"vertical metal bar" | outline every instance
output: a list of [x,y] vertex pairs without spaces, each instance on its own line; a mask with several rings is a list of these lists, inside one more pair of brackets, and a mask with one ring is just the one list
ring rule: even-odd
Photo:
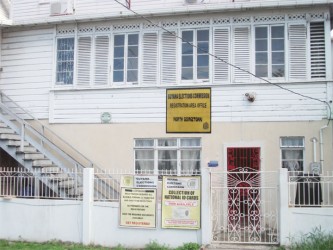
[[23,122],[21,125],[21,136],[20,147],[20,151],[23,152],[24,150],[24,144],[25,130],[25,125]]

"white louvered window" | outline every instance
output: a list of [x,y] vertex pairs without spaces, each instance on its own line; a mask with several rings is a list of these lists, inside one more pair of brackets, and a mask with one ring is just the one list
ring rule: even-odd
[[[182,61],[181,80],[204,80],[209,78],[209,30],[187,30],[182,32]],[[192,44],[196,46],[194,48]]]
[[97,85],[106,85],[108,84],[109,74],[109,49],[110,39],[108,35],[100,35],[95,37],[95,55],[94,53],[95,58],[94,63],[95,61],[94,70],[94,84]]
[[303,80],[307,78],[307,39],[306,24],[292,24],[288,26],[289,46],[289,77],[292,81],[292,79],[303,79]]
[[[233,75],[235,83],[236,82],[248,82],[251,78],[249,73],[246,72],[250,72],[250,45],[251,47],[250,38],[250,31],[249,27],[235,27],[234,29],[233,40],[233,47],[234,59],[233,63],[235,66],[241,68],[239,69],[235,68],[234,71]],[[239,70],[242,69],[244,70]]]
[[84,86],[90,85],[91,79],[91,75],[92,45],[92,37],[88,36],[89,37],[79,37],[78,40],[78,51],[77,56],[78,54],[77,71],[77,85],[86,85]]
[[74,38],[58,38],[57,41],[57,53],[56,74],[56,84],[59,85],[66,85],[73,84],[74,68],[74,54],[75,42]]
[[324,22],[312,22],[314,23],[310,23],[310,43],[311,65],[311,78],[324,78],[326,77],[325,48],[325,31]]
[[138,70],[139,48],[139,34],[120,34],[118,35],[114,35],[113,62],[113,83],[138,83]]
[[143,35],[143,39],[142,46],[143,44],[142,52],[143,50],[142,69],[142,84],[145,85],[156,85],[158,80],[158,34],[157,32],[153,32],[151,33],[144,33]]
[[175,31],[171,31],[169,32],[164,32],[163,31],[161,40],[162,44],[161,61],[161,83],[165,85],[169,85],[176,84],[177,82],[177,53],[177,36],[176,38],[177,33]]
[[213,75],[214,77],[213,82],[216,83],[223,82],[227,82],[229,79],[229,71],[230,67],[229,67],[228,63],[230,63],[230,32],[228,28],[217,28],[214,30],[213,47],[214,55],[216,56],[214,59],[214,71]]
[[255,72],[256,76],[272,78],[281,77],[285,77],[285,52],[284,45],[285,41],[284,36],[284,26],[278,26],[261,26],[255,27],[255,65],[256,67]]

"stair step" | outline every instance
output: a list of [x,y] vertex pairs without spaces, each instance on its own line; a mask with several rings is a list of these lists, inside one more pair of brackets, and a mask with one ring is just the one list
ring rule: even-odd
[[16,134],[0,134],[0,139],[13,140],[20,140],[21,138],[21,136]]
[[70,176],[66,173],[51,173],[53,174],[49,174],[49,179],[54,182],[58,182],[66,180],[73,180],[73,178],[72,177],[68,177]]
[[75,188],[69,189],[68,188],[67,193],[70,197],[71,196],[79,196],[83,195],[83,187],[79,187]]
[[75,180],[66,180],[62,181],[58,183],[58,187],[64,189],[71,189],[75,187]]
[[39,153],[27,153],[25,154],[24,155],[24,159],[27,160],[41,160],[45,159],[45,156],[43,154]]
[[8,127],[4,122],[0,122],[0,128],[7,128]]
[[24,146],[23,152],[20,151],[20,148],[17,148],[17,152],[20,153],[37,153],[38,151],[35,147],[31,146]]
[[[17,147],[21,145],[21,141],[13,140],[9,140],[7,143],[8,146],[12,146]],[[29,143],[25,141],[23,142],[24,146],[29,146]]]
[[14,134],[15,132],[15,131],[7,127],[0,127],[0,134]]
[[41,171],[42,173],[46,173],[53,174],[53,173],[58,174],[61,172],[61,168],[57,167],[59,166],[54,165],[53,166],[49,166],[43,167]]
[[52,161],[47,159],[42,159],[40,160],[34,160],[32,164],[34,168],[35,167],[46,167],[53,166]]

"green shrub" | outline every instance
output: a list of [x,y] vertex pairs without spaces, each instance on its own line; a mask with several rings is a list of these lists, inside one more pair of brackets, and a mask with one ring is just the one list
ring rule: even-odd
[[170,250],[170,248],[169,247],[165,245],[161,245],[159,244],[155,241],[151,241],[150,243],[146,245],[144,249],[147,250]]
[[178,250],[198,250],[200,249],[200,245],[196,243],[184,243],[186,244],[182,244],[184,245],[177,248],[175,249]]

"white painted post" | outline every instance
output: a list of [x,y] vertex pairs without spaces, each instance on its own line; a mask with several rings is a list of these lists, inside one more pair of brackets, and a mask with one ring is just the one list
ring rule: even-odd
[[21,128],[21,138],[20,147],[20,151],[23,152],[24,150],[24,143],[25,131],[25,127],[24,123],[22,123]]
[[92,218],[91,218],[93,202],[94,186],[94,169],[92,168],[85,168],[83,172],[83,224],[82,222],[83,228],[82,227],[83,233],[83,237],[82,242],[85,246],[91,244],[91,224]]
[[288,189],[289,191],[288,182],[288,169],[284,168],[283,168],[281,169],[280,170],[280,178],[279,182],[280,190],[280,214],[279,218],[280,232],[280,244],[283,245],[288,245],[289,243],[288,237],[290,236],[289,234],[290,230],[289,209],[289,204],[288,200],[289,198]]
[[210,169],[208,168],[203,168],[202,171],[202,189],[201,200],[202,205],[201,208],[201,221],[202,223],[201,228],[202,236],[201,243],[202,245],[206,245],[211,244],[212,234],[212,229],[211,206],[211,202],[210,175]]

